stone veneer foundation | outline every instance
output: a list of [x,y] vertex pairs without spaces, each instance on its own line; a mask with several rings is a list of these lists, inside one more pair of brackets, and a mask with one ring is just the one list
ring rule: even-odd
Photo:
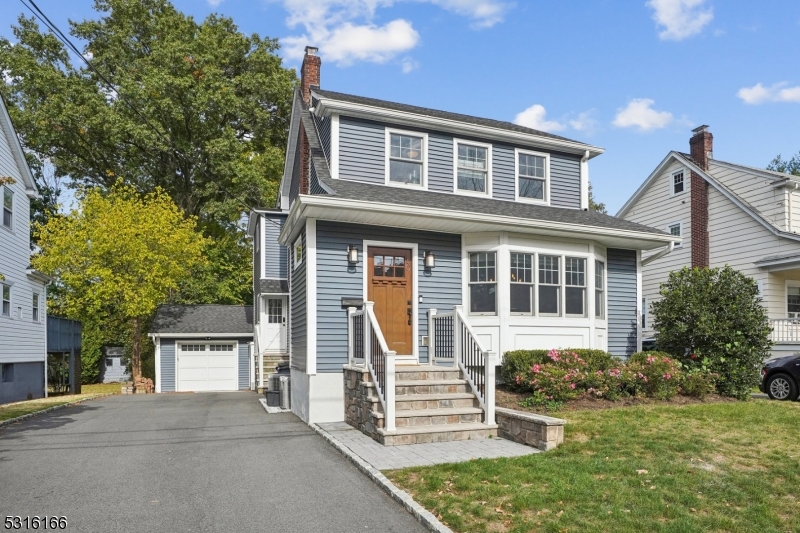
[[535,447],[544,451],[553,449],[564,441],[564,430],[565,420],[531,413],[522,412],[504,408],[496,407],[495,417],[499,427],[498,435],[502,438]]

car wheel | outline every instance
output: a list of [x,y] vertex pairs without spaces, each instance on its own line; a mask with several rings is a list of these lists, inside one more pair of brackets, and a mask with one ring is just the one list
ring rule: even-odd
[[798,387],[794,380],[789,376],[785,374],[777,374],[772,376],[771,376],[767,382],[766,391],[770,398],[782,401],[792,401],[797,399],[798,395]]

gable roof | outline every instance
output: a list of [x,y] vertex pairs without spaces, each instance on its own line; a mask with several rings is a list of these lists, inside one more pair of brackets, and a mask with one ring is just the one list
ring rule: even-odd
[[4,135],[12,152],[16,164],[22,177],[26,192],[29,197],[34,198],[38,197],[38,190],[34,179],[26,160],[24,152],[18,136],[12,122],[4,100],[0,95],[0,130]]
[[253,306],[225,305],[160,305],[157,310],[151,329],[150,334],[240,334],[244,336],[253,335]]

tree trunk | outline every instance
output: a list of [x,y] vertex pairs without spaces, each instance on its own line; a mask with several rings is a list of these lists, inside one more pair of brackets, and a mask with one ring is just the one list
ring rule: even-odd
[[131,342],[131,371],[134,382],[142,378],[141,367],[141,361],[140,330],[140,318],[137,317],[132,320],[132,324],[131,333],[132,337]]

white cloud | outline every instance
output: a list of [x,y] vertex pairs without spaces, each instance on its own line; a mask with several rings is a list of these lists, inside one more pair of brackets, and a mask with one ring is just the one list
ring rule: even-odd
[[639,129],[639,131],[646,131],[663,128],[673,122],[674,118],[671,112],[663,111],[658,111],[652,108],[654,101],[651,99],[632,99],[625,108],[619,110],[613,122],[614,126],[622,128],[634,127]]
[[217,7],[225,0],[207,0],[207,3],[212,7]]
[[418,68],[419,66],[418,62],[409,57],[405,57],[401,62],[402,69],[403,73],[409,73]]
[[800,86],[789,87],[787,82],[780,82],[766,88],[761,82],[752,87],[743,87],[737,92],[737,96],[747,104],[754,105],[759,105],[768,102],[779,102],[800,103]]
[[660,39],[679,41],[700,33],[706,25],[710,23],[713,18],[713,9],[706,6],[707,0],[649,0],[646,5],[654,10],[653,18],[659,27],[663,28],[659,34]]
[[566,129],[565,125],[556,121],[546,120],[546,110],[541,104],[534,104],[516,115],[513,121],[515,124],[542,131],[551,132],[560,131]]
[[598,126],[598,122],[593,118],[594,110],[579,113],[577,117],[568,121],[571,128],[577,131],[588,133],[594,132]]
[[[286,23],[289,28],[303,27],[304,34],[286,37],[281,40],[287,58],[297,60],[303,57],[305,46],[310,45],[319,47],[321,56],[340,65],[348,65],[358,61],[384,63],[415,48],[420,43],[420,35],[414,28],[411,21],[400,18],[381,24],[375,23],[376,11],[406,0],[269,0],[273,2],[281,2],[288,13]],[[490,27],[501,21],[511,5],[500,0],[412,0],[435,4],[447,10],[472,19],[474,27]],[[409,57],[401,62],[403,72],[409,72],[418,66]]]

